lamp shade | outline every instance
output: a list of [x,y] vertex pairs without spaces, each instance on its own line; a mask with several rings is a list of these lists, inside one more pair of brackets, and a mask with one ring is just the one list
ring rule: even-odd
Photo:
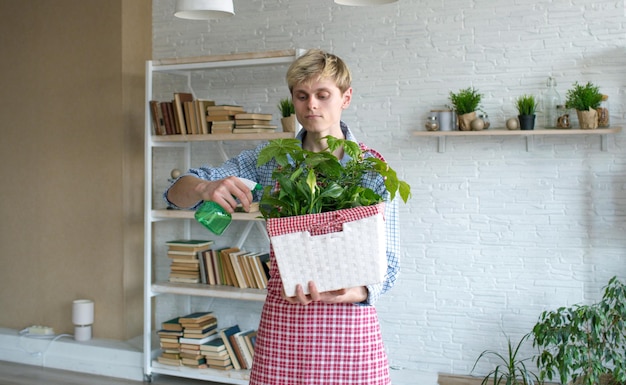
[[94,322],[94,303],[92,300],[84,299],[73,300],[72,315],[72,324],[79,326],[92,325]]
[[176,0],[175,14],[174,15],[179,18],[195,20],[204,20],[220,18],[234,15],[234,6],[232,0]]
[[392,3],[399,1],[397,0],[335,0],[335,4],[354,6],[367,6],[380,5]]

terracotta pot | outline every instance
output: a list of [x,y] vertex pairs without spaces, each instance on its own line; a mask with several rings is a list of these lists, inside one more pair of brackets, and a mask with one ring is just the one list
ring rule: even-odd
[[284,132],[295,132],[296,128],[296,118],[295,114],[290,116],[281,118],[281,123],[283,131]]
[[472,113],[468,113],[461,115],[458,116],[459,124],[459,130],[464,131],[470,131],[471,129],[471,123],[476,117],[476,112],[470,112]]
[[594,129],[598,128],[598,115],[596,110],[592,108],[588,110],[581,111],[577,110],[577,114],[579,123],[581,129]]

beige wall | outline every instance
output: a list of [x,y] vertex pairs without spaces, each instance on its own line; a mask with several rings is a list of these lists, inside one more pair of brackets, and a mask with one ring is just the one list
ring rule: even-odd
[[96,305],[94,337],[124,339],[141,334],[142,300],[142,233],[144,64],[151,51],[151,1],[29,0],[0,0],[0,48],[3,56],[0,62],[0,112],[0,177],[0,327],[20,329],[32,324],[45,324],[53,327],[57,333],[72,333],[71,302],[77,298],[92,298]]

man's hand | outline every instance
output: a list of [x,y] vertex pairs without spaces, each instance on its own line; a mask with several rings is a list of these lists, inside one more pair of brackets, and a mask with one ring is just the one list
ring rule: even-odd
[[237,199],[242,205],[244,210],[248,212],[253,198],[251,193],[248,187],[236,177],[229,177],[219,180],[213,181],[209,181],[190,176],[185,176],[177,181],[168,192],[168,199],[173,203],[180,207],[189,207],[202,200],[215,202],[232,214],[237,206]]
[[305,295],[301,285],[296,285],[296,295],[292,297],[287,297],[283,289],[283,298],[290,303],[295,304],[307,305],[313,302],[319,302],[331,304],[335,303],[358,303],[366,300],[368,295],[367,288],[363,286],[323,292],[318,291],[314,282],[310,281],[308,284],[309,294]]

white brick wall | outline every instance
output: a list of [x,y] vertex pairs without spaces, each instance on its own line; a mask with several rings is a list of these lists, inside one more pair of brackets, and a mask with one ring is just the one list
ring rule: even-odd
[[[447,105],[449,92],[474,85],[485,96],[483,106],[495,126],[502,127],[506,119],[516,113],[512,101],[523,92],[540,95],[548,75],[556,77],[561,98],[574,81],[595,83],[609,96],[612,123],[623,125],[626,120],[626,19],[624,1],[434,0],[414,1],[402,0],[392,5],[359,8],[335,6],[332,1],[276,0],[235,0],[236,17],[218,21],[187,21],[173,18],[173,1],[154,0],[153,49],[155,58],[283,49],[321,47],[342,56],[354,72],[354,101],[343,117],[360,139],[382,152],[413,188],[413,200],[401,207],[402,233],[402,274],[398,285],[377,305],[393,371],[394,384],[435,384],[438,372],[467,374],[483,349],[504,349],[504,332],[515,340],[530,330],[542,310],[597,299],[603,285],[615,274],[626,279],[626,141],[624,132],[609,138],[609,152],[601,152],[599,136],[556,136],[535,138],[533,151],[527,153],[523,137],[464,137],[447,139],[446,153],[438,153],[436,139],[410,136],[412,131],[422,129],[428,110]],[[278,119],[275,103],[287,93],[283,80],[285,67],[258,74],[247,70],[227,71],[201,81],[206,96],[221,102],[237,102],[252,110],[273,112]],[[240,315],[243,323],[254,324],[255,319],[244,315],[252,304],[233,305],[221,302],[218,307],[234,306],[223,314]],[[485,373],[490,367],[482,365],[478,373]]]

